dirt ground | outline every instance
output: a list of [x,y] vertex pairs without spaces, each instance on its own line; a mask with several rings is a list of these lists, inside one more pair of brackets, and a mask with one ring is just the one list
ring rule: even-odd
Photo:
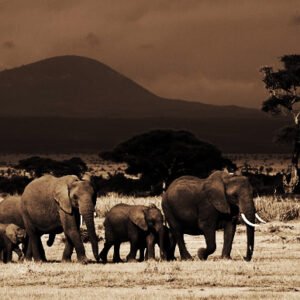
[[[260,226],[256,231],[256,245],[252,262],[245,262],[242,258],[246,251],[246,241],[245,228],[242,224],[238,226],[232,250],[232,260],[221,260],[220,256],[223,240],[223,234],[220,230],[217,234],[217,250],[206,262],[201,261],[196,257],[197,249],[205,244],[202,236],[185,236],[187,247],[194,257],[194,261],[182,261],[166,262],[152,261],[140,263],[100,264],[92,263],[85,265],[77,264],[75,254],[73,263],[61,263],[63,244],[61,240],[62,236],[58,236],[53,247],[49,248],[45,245],[48,262],[43,264],[30,262],[5,264],[1,264],[0,281],[0,299],[108,299],[138,299],[142,298],[153,299],[300,299],[300,221],[294,221],[286,223],[273,222]],[[122,244],[121,249],[121,255],[124,259],[129,249],[129,244]],[[103,236],[102,220],[98,218],[97,223],[98,233]],[[85,244],[89,259],[93,259],[90,244]],[[103,246],[103,240],[99,244],[100,251]],[[112,250],[109,255],[110,260],[112,256]]]

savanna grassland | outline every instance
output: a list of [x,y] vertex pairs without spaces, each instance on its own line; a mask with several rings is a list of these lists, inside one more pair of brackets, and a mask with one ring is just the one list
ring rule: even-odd
[[[186,244],[194,259],[193,261],[180,261],[168,262],[152,261],[139,263],[97,264],[92,262],[87,265],[76,264],[76,258],[73,254],[74,263],[60,263],[63,249],[62,235],[57,236],[54,245],[50,248],[45,245],[46,235],[43,240],[49,262],[41,264],[32,262],[1,264],[0,281],[0,299],[137,299],[143,298],[150,299],[300,299],[300,204],[296,202],[287,200],[261,198],[255,200],[262,217],[270,221],[256,230],[256,245],[252,262],[246,262],[242,259],[246,249],[246,241],[245,226],[241,224],[237,229],[232,252],[232,260],[221,260],[220,256],[223,242],[223,235],[221,231],[217,232],[217,251],[204,262],[197,259],[197,248],[205,246],[203,236],[194,237],[186,235]],[[118,202],[135,203],[154,203],[160,206],[160,197],[143,198],[120,197],[114,193],[105,197],[98,198],[96,209],[97,210],[96,225],[98,236],[104,237],[103,219],[107,210]],[[121,258],[125,258],[129,250],[129,244],[121,244]],[[291,210],[299,214],[290,221],[282,221]],[[90,245],[85,243],[89,258],[93,258]],[[270,215],[266,212],[274,206],[276,211]],[[112,260],[112,249],[109,254],[109,260]],[[103,248],[102,238],[98,247]]]
[[[238,225],[232,251],[232,260],[220,260],[223,241],[223,235],[222,231],[217,232],[217,250],[206,262],[200,261],[197,257],[197,249],[205,245],[203,236],[185,236],[187,247],[194,258],[194,261],[181,261],[167,262],[153,261],[138,263],[98,264],[94,262],[90,244],[85,244],[88,256],[91,260],[91,264],[85,265],[78,264],[73,253],[73,263],[61,263],[63,248],[63,235],[58,235],[52,248],[46,246],[47,235],[42,238],[48,262],[43,264],[31,262],[17,262],[14,255],[14,262],[9,264],[0,264],[0,299],[138,299],[142,298],[151,299],[300,299],[300,201],[285,199],[279,197],[261,197],[255,199],[257,209],[261,217],[269,222],[256,229],[256,244],[252,262],[246,262],[242,259],[246,251],[246,234],[244,225]],[[121,202],[132,204],[148,204],[153,203],[160,207],[161,197],[136,198],[120,196],[116,194],[110,194],[98,199],[96,207],[97,217],[95,218],[97,233],[100,238],[98,250],[102,250],[104,233],[103,222],[106,212],[114,205]],[[233,160],[240,169],[248,165],[258,169],[263,167],[262,172],[276,173],[287,168],[290,161],[289,155],[245,155],[233,154],[227,156]],[[75,155],[71,156],[80,156],[87,164],[92,174],[106,176],[118,172],[123,172],[126,166],[100,162],[98,155]],[[27,154],[13,155],[0,155],[0,169],[7,170],[21,159],[31,156]],[[121,256],[124,260],[129,251],[129,244],[124,242],[121,246]],[[60,160],[70,158],[70,155],[51,155],[52,158]],[[112,249],[107,259],[112,260]],[[175,255],[179,257],[178,248]]]

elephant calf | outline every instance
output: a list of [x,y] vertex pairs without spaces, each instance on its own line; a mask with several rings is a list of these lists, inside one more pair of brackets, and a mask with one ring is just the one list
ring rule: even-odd
[[20,260],[24,257],[23,253],[20,249],[18,245],[25,242],[26,231],[23,229],[14,224],[0,224],[0,247],[1,257],[4,263],[11,262],[12,258],[12,251],[16,252]]
[[160,246],[160,253],[162,260],[166,257],[164,249],[164,234],[163,217],[161,211],[154,205],[149,207],[141,205],[136,205],[118,204],[111,209],[107,214],[104,222],[105,230],[105,242],[104,247],[99,256],[102,262],[107,263],[107,254],[111,247],[114,246],[113,262],[121,262],[120,253],[120,243],[130,241],[130,252],[127,256],[127,261],[136,260],[137,249],[144,253],[145,246],[147,249],[147,255],[150,260],[155,258],[154,250],[155,242],[155,236],[157,236]]

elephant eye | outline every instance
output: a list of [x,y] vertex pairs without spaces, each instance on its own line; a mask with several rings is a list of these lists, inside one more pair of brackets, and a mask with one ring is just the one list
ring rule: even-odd
[[74,200],[77,200],[79,198],[77,194],[74,194],[73,197]]

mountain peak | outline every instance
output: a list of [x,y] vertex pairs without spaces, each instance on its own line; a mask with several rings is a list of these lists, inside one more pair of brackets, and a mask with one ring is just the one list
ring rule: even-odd
[[262,115],[256,110],[230,106],[217,106],[200,103],[166,99],[157,96],[133,81],[104,64],[96,60],[82,56],[70,55],[66,55],[49,58],[13,69],[0,72],[0,90],[2,106],[1,116],[30,117],[59,117],[92,118],[103,117],[108,118],[112,117],[133,118],[154,117],[193,118],[227,116],[236,117],[236,111],[241,117],[251,115]]

